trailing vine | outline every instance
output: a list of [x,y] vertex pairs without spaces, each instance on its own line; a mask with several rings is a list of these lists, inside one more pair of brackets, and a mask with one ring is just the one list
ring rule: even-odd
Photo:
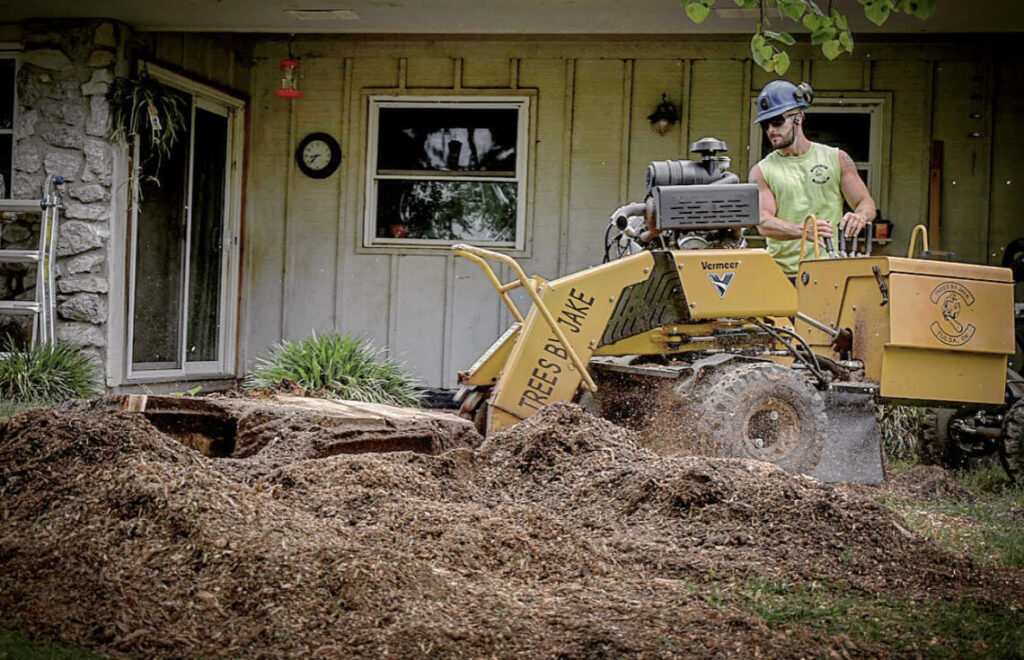
[[[785,48],[797,42],[789,33],[770,30],[770,19],[765,9],[778,9],[784,18],[800,24],[809,31],[811,44],[819,46],[827,59],[832,60],[844,52],[853,53],[854,43],[846,15],[832,8],[831,0],[824,11],[814,0],[732,0],[739,7],[745,9],[759,9],[759,17],[751,42],[751,54],[755,63],[766,71],[782,75],[789,68],[790,60]],[[879,27],[886,22],[893,12],[902,12],[923,19],[929,18],[935,11],[939,0],[857,0],[863,5],[866,17]],[[681,0],[687,15],[693,22],[699,24],[708,18],[717,0]]]

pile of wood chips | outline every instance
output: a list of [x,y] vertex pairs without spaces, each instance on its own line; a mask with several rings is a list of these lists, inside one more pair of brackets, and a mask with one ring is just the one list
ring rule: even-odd
[[7,422],[0,441],[0,614],[33,634],[87,646],[116,657],[492,657],[828,656],[831,649],[856,649],[855,645],[767,626],[759,617],[727,605],[712,607],[700,592],[706,585],[755,579],[837,583],[856,594],[1022,603],[1019,583],[946,553],[907,530],[898,516],[865,497],[763,464],[739,460],[659,457],[638,445],[635,436],[570,404],[556,404],[509,431],[493,435],[479,449],[457,449],[435,457],[409,453],[342,455],[285,462],[279,445],[269,466],[259,453],[245,458],[206,458],[157,431],[140,415],[97,411],[24,413]]

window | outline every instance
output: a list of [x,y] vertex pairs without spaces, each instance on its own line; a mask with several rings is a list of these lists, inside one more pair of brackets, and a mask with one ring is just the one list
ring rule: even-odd
[[464,241],[486,246],[522,248],[525,211],[525,183],[529,99],[522,97],[453,98],[399,97],[370,97],[367,198],[364,246],[441,246]]
[[[825,97],[818,95],[811,106],[803,111],[809,117],[804,125],[804,133],[812,141],[840,148],[850,155],[876,203],[882,204],[882,129],[884,98],[857,98]],[[763,131],[755,122],[752,126],[751,140],[752,154],[751,166],[772,150]],[[757,116],[756,108],[752,106],[752,119]]]
[[15,105],[15,83],[16,59],[9,57],[0,57],[0,199],[11,198]]

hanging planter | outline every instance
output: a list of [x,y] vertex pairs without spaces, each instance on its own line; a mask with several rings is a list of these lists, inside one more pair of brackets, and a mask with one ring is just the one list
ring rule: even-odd
[[145,176],[159,185],[158,176],[160,163],[170,156],[176,144],[186,130],[186,120],[183,108],[185,104],[180,94],[152,77],[143,65],[134,77],[115,77],[106,98],[111,108],[112,139],[124,141],[130,148],[137,139],[147,152],[140,162],[133,162],[129,175],[134,199],[139,199],[139,175],[145,167],[150,173]]

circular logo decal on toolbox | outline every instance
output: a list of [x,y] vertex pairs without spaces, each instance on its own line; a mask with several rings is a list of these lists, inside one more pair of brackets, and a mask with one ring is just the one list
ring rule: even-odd
[[976,327],[972,324],[962,321],[960,317],[966,309],[973,305],[975,298],[968,288],[957,282],[944,282],[936,287],[930,295],[930,300],[935,307],[938,318],[931,323],[930,328],[933,335],[941,342],[947,345],[956,346],[964,345],[972,339],[976,331]]

